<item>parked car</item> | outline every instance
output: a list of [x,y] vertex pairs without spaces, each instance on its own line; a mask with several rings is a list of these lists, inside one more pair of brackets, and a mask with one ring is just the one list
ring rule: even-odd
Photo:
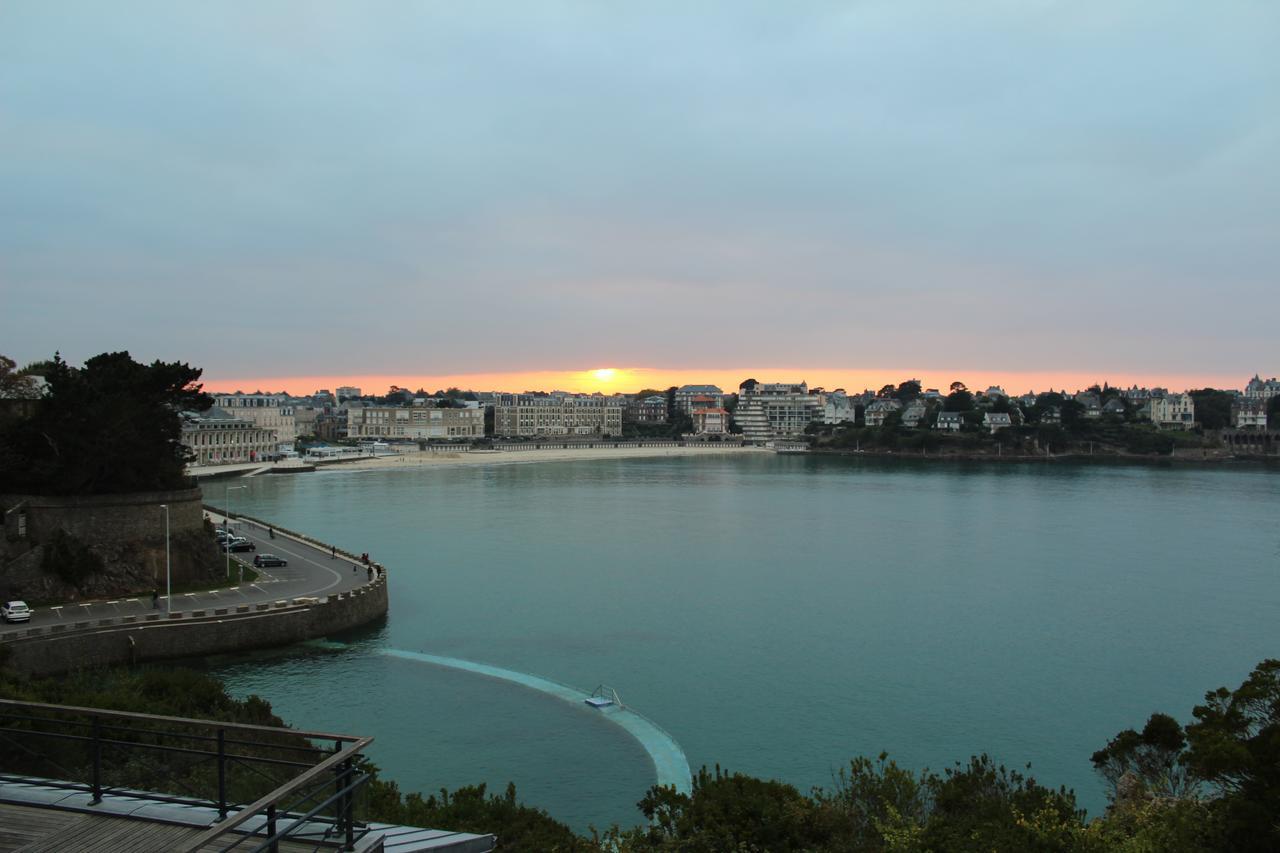
[[10,601],[0,606],[0,616],[6,622],[24,622],[29,621],[31,614],[31,610],[25,602],[21,601]]
[[287,566],[287,561],[279,556],[271,554],[264,553],[255,555],[253,562],[254,567],[282,567]]
[[242,537],[230,537],[223,545],[223,550],[234,552],[256,551],[256,547],[254,543],[246,538]]

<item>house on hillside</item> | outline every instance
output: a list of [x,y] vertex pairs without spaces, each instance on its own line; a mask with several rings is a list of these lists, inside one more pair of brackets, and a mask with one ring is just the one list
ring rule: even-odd
[[983,426],[989,429],[991,434],[995,434],[998,430],[1008,428],[1012,426],[1012,421],[1010,413],[990,412],[985,412],[983,420]]
[[907,427],[912,429],[917,428],[927,412],[927,407],[923,400],[917,399],[907,404],[902,413],[902,424]]
[[944,412],[940,412],[934,427],[935,429],[951,431],[958,431],[963,427],[964,423],[963,412]]
[[867,406],[865,412],[865,424],[870,427],[880,427],[889,415],[902,409],[902,403],[893,399],[874,400]]

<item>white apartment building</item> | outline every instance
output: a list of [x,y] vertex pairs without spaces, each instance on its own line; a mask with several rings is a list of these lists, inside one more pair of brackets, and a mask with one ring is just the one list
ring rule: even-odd
[[494,434],[500,436],[569,436],[620,435],[622,431],[623,410],[626,402],[624,398],[614,397],[556,394],[548,396],[503,394],[497,397],[494,407],[495,415]]
[[479,438],[484,436],[484,408],[477,406],[462,408],[441,408],[422,406],[395,407],[391,406],[348,407],[347,414],[347,438],[354,439],[425,440],[430,439]]
[[807,382],[764,384],[749,380],[740,385],[738,406],[734,413],[734,420],[743,431],[744,440],[760,444],[779,438],[803,435],[806,428],[815,421],[821,421],[824,415],[823,404],[819,397],[808,393]]
[[216,406],[201,414],[183,413],[182,442],[195,456],[192,465],[213,465],[268,461],[278,454],[275,431],[263,428],[251,421],[232,417],[230,413]]
[[260,428],[274,430],[276,435],[275,441],[279,449],[293,449],[297,435],[294,406],[289,402],[289,398],[283,394],[245,394],[238,392],[234,394],[215,394],[215,404],[237,419],[251,421]]
[[1194,400],[1189,394],[1170,394],[1161,398],[1154,398],[1149,401],[1148,408],[1151,421],[1161,428],[1175,428],[1190,429],[1194,424]]
[[335,389],[335,394],[339,401],[346,399],[359,398],[362,394],[362,388],[353,386],[340,386]]

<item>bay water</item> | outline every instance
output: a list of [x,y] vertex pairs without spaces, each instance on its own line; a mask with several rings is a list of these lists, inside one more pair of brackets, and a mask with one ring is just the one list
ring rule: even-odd
[[416,467],[251,478],[235,496],[236,509],[372,557],[388,567],[392,607],[386,623],[348,638],[345,651],[304,648],[213,663],[234,694],[258,693],[295,726],[373,735],[372,759],[405,790],[431,791],[482,782],[495,792],[514,781],[519,797],[580,829],[643,822],[635,804],[654,780],[653,767],[641,746],[597,711],[501,681],[382,654],[392,648],[472,660],[589,689],[603,682],[676,737],[693,767],[715,765],[809,787],[828,785],[852,756],[888,753],[902,765],[939,769],[983,751],[1049,785],[1072,787],[1092,814],[1106,803],[1088,757],[1116,733],[1160,709],[1183,719],[1210,688],[1237,685],[1260,659],[1280,656],[1280,476],[1275,469],[1062,464],[993,464],[746,454],[638,459],[609,458],[570,462]]

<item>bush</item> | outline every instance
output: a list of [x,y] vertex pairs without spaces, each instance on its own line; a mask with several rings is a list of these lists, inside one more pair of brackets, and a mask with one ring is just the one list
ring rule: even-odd
[[103,561],[85,545],[72,535],[62,530],[57,530],[44,548],[42,567],[47,573],[54,574],[70,585],[78,587],[90,576],[101,573],[104,569]]

